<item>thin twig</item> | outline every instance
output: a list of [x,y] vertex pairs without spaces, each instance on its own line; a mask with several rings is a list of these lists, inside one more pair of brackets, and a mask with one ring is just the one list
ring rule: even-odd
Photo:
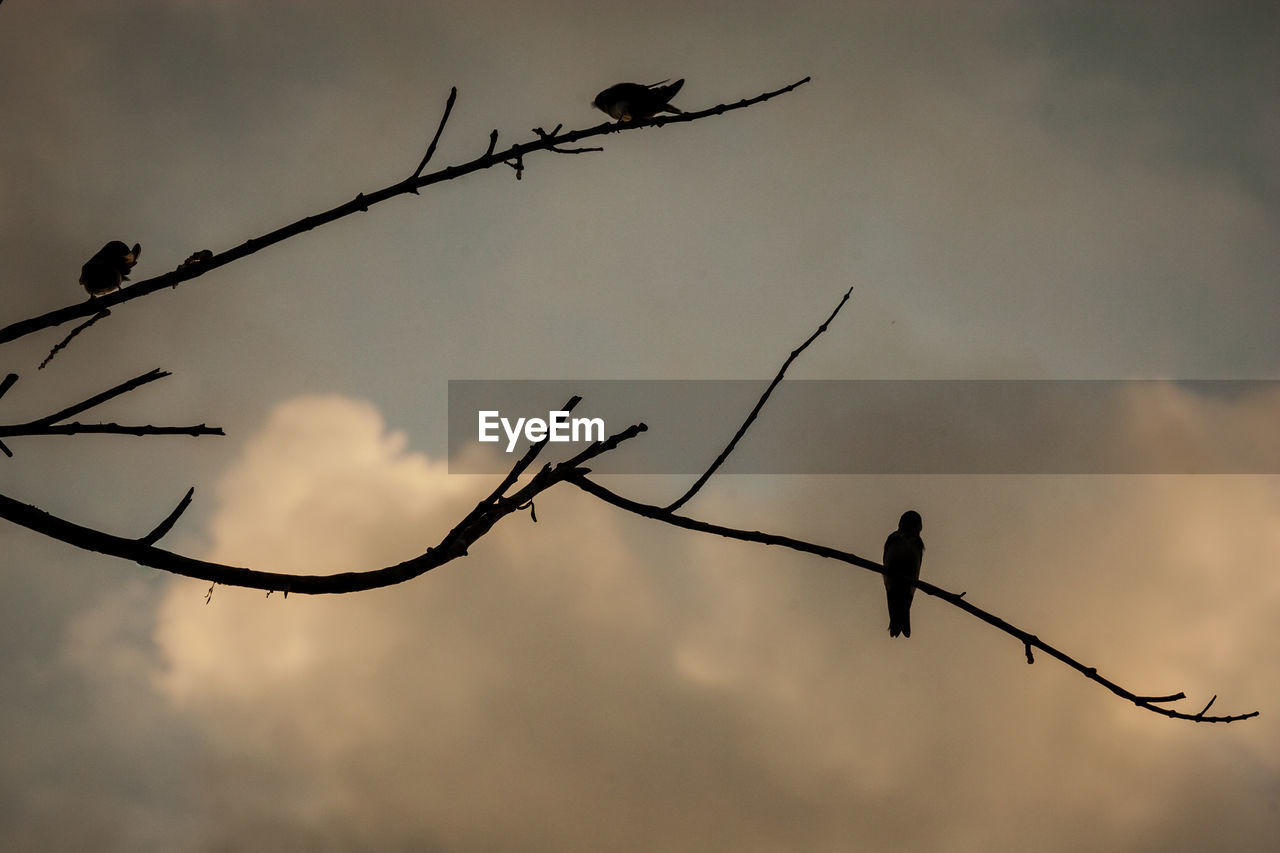
[[191,504],[195,487],[191,487],[172,512],[149,533],[137,540],[140,544],[152,545],[166,535],[189,506]]
[[151,382],[168,377],[172,373],[157,368],[89,398],[45,417],[33,421],[28,425],[37,426],[51,425],[80,413]]
[[844,295],[826,320],[818,327],[816,331],[788,356],[773,380],[727,445],[707,469],[689,489],[686,493],[665,508],[669,511],[676,511],[696,494],[730,455],[752,424],[776,387],[783,379],[789,367],[817,337],[824,333],[849,298],[852,292],[851,287]]
[[453,108],[457,95],[457,87],[452,87],[438,126],[422,160],[411,176],[411,180],[417,179],[434,154],[436,147]]
[[73,329],[64,339],[54,346],[42,362],[37,367],[38,370],[42,369],[53,360],[53,358],[73,340],[80,333],[91,326],[99,320],[109,316],[111,312],[104,309],[93,316]]
[[111,434],[141,436],[164,435],[211,436],[225,436],[224,430],[219,427],[210,427],[204,424],[185,426],[125,425],[112,422],[104,423],[88,423],[72,422],[64,424],[0,426],[0,437],[24,437],[85,434]]

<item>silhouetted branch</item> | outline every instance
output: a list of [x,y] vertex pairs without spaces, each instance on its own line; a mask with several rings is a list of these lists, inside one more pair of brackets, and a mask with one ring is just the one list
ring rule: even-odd
[[112,422],[100,423],[88,423],[73,422],[66,424],[36,426],[28,425],[0,426],[0,437],[90,434],[113,434],[139,436],[162,435],[184,435],[193,437],[206,436],[226,436],[221,427],[210,427],[204,424],[185,426],[125,425]]
[[439,140],[453,108],[457,94],[457,87],[452,87],[443,113],[435,133],[422,160],[411,176],[411,180],[417,179],[433,155]]
[[53,360],[57,353],[66,347],[75,337],[98,321],[110,315],[110,311],[105,309],[93,315],[90,319],[77,326],[58,343],[54,346],[43,361],[38,365],[37,370],[42,369]]
[[[584,147],[569,149],[558,147],[553,145],[546,150],[556,153],[565,154],[573,154],[604,151],[603,147]],[[562,125],[558,124],[552,131],[548,132],[539,126],[532,129],[535,134],[541,139],[553,139],[557,133],[561,130]]]
[[[589,473],[584,464],[645,430],[644,424],[634,425],[602,442],[596,442],[566,461],[543,467],[527,484],[510,494],[498,489],[477,504],[438,544],[421,555],[395,565],[379,569],[324,575],[295,575],[250,569],[187,557],[154,546],[153,542],[167,531],[167,527],[186,507],[182,504],[149,535],[137,539],[121,537],[61,519],[35,507],[0,494],[0,517],[78,548],[125,559],[146,566],[223,585],[306,594],[342,594],[389,586],[405,582],[468,553],[470,546],[488,532],[499,520],[531,503],[535,496],[571,477]],[[546,441],[537,443],[516,465],[523,471],[545,446]],[[508,488],[515,483],[518,474],[503,479]]]
[[[886,569],[880,564],[848,552],[780,535],[732,528],[677,515],[673,508],[681,505],[701,487],[733,450],[795,358],[824,331],[851,295],[849,290],[825,322],[800,347],[793,351],[773,381],[727,447],[684,497],[667,507],[645,504],[620,496],[579,473],[568,480],[598,499],[639,516],[681,528],[749,542],[782,547],[848,563],[883,575]],[[972,604],[965,599],[966,592],[954,593],[922,580],[915,580],[916,589],[941,599],[1018,639],[1024,646],[1028,664],[1034,663],[1032,648],[1038,648],[1116,694],[1147,710],[1173,718],[1204,722],[1232,722],[1257,716],[1259,712],[1219,717],[1204,717],[1209,705],[1198,714],[1187,714],[1160,707],[1156,704],[1186,698],[1182,693],[1159,697],[1139,696],[1098,674],[1096,668],[1086,666],[1035,636]]]
[[[79,422],[59,423],[66,419],[151,382],[167,377],[172,374],[159,369],[155,369],[50,415],[20,424],[0,425],[0,438],[19,436],[66,435],[88,433],[124,434],[137,436],[154,435],[224,435],[223,429],[202,424],[187,426],[122,425],[115,423],[84,424]],[[18,378],[16,374],[9,374],[4,383],[3,390],[7,390]],[[13,454],[0,441],[0,449],[9,457]]]
[[157,368],[120,384],[80,402],[45,417],[33,421],[28,425],[50,425],[71,417],[151,382],[168,377],[172,373]]
[[750,427],[776,387],[783,379],[788,368],[795,360],[816,338],[826,331],[829,325],[850,297],[853,288],[850,288],[827,318],[808,339],[790,353],[775,377],[725,448],[685,494],[666,507],[670,511],[676,511],[697,493],[729,456]]
[[785,87],[730,104],[722,104],[705,110],[630,122],[610,122],[514,145],[495,153],[496,135],[491,135],[489,148],[484,155],[465,163],[446,167],[430,174],[411,177],[373,192],[357,194],[356,198],[315,215],[311,215],[264,235],[250,239],[239,245],[195,264],[186,264],[154,278],[139,281],[115,292],[10,324],[0,330],[0,344],[142,297],[167,287],[175,287],[272,245],[401,195],[416,192],[423,187],[448,181],[513,160],[518,176],[523,172],[524,155],[567,145],[587,138],[687,122],[752,106],[789,92],[809,81],[809,76]]
[[152,545],[166,535],[189,506],[192,501],[195,487],[191,487],[180,502],[170,514],[148,534],[138,540],[141,544]]
[[[639,503],[618,495],[584,476],[574,476],[568,480],[598,499],[639,516],[689,530],[745,541],[776,546],[848,563],[883,575],[884,566],[849,552],[779,535],[732,528],[677,515],[666,508]],[[1096,668],[1086,666],[1035,636],[970,603],[960,595],[919,579],[915,586],[922,592],[942,599],[1019,640],[1029,649],[1034,646],[1081,673],[1110,691],[1144,709],[1173,718],[1204,722],[1230,722],[1247,719],[1259,715],[1257,711],[1237,715],[1214,717],[1179,712],[1160,707],[1156,703],[1185,698],[1182,693],[1164,697],[1140,697],[1098,674]]]
[[[59,422],[151,382],[172,375],[165,371],[155,369],[50,415],[21,424],[0,425],[0,437],[80,434],[84,433],[144,435],[224,435],[223,429],[216,427],[209,427],[205,424],[175,427],[147,425],[122,425],[114,423],[83,424],[78,422],[64,423]],[[5,391],[18,378],[15,373],[6,378]],[[12,452],[0,441],[0,450],[12,458]]]

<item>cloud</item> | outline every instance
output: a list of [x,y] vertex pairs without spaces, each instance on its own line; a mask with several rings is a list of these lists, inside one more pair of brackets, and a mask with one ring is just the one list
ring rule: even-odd
[[[536,526],[524,515],[506,519],[464,559],[397,588],[334,598],[283,597],[219,588],[207,607],[199,583],[175,582],[159,609],[155,638],[165,662],[154,686],[203,743],[193,783],[203,815],[202,848],[349,849],[355,846],[422,849],[635,850],[917,848],[941,843],[959,851],[1028,844],[1047,850],[1134,843],[1157,836],[1202,795],[1173,768],[1189,767],[1236,788],[1235,818],[1257,830],[1274,825],[1265,798],[1227,770],[1221,751],[1244,757],[1259,778],[1278,779],[1280,757],[1260,721],[1206,734],[1138,712],[1048,661],[1028,669],[1015,645],[930,599],[917,602],[919,629],[909,644],[885,638],[878,578],[788,554],[654,527],[565,490],[539,500]],[[971,595],[1136,687],[1219,689],[1225,708],[1273,700],[1266,662],[1280,652],[1268,628],[1280,591],[1252,568],[1247,596],[1221,583],[1223,566],[1273,564],[1280,555],[1280,495],[1262,478],[912,479],[926,509],[927,575],[964,578]],[[312,396],[281,404],[221,485],[210,555],[296,572],[375,567],[424,550],[492,486],[491,478],[450,477],[443,464],[408,450],[366,403]],[[709,495],[698,514],[733,519],[765,509],[775,530],[815,515],[833,541],[835,492],[873,477],[803,487],[790,510],[740,495]],[[884,497],[859,488],[843,512],[883,503]],[[1040,520],[1001,530],[1029,501]],[[1208,833],[1200,809],[1185,818]]]

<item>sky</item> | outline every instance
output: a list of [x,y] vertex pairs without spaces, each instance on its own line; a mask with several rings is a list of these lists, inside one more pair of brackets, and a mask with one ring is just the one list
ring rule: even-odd
[[[122,535],[145,534],[195,485],[195,502],[163,545],[205,559],[299,574],[377,568],[424,552],[497,483],[497,475],[448,473],[449,380],[768,379],[852,287],[849,304],[788,374],[799,379],[979,380],[1152,379],[1100,411],[1097,435],[1197,458],[1233,458],[1235,445],[1272,449],[1280,390],[1217,397],[1181,380],[1280,380],[1276,287],[1280,260],[1280,13],[1272,3],[576,3],[8,1],[0,9],[0,244],[5,259],[3,324],[83,301],[77,268],[110,239],[143,244],[135,281],[171,270],[197,249],[222,250],[411,174],[455,85],[460,94],[433,163],[459,163],[543,128],[598,125],[591,98],[611,83],[685,78],[676,106],[701,110],[813,77],[793,93],[729,115],[603,137],[603,153],[530,156],[521,180],[499,166],[313,230],[186,284],[120,306],[37,372],[64,327],[0,346],[0,370],[22,377],[0,402],[0,423],[31,420],[158,366],[175,374],[94,411],[105,421],[223,426],[225,438],[93,436],[9,438],[0,492],[79,523]],[[1280,579],[1280,479],[1275,475],[1061,475],[721,475],[686,507],[693,517],[798,537],[875,558],[903,509],[922,512],[926,578],[1034,633],[1137,693],[1187,692],[1182,710],[1262,713],[1226,727],[1169,720],[1133,707],[1062,666],[936,599],[917,596],[911,639],[889,639],[881,578],[845,564],[665,527],[560,486],[494,528],[466,557],[395,588],[340,597],[262,596],[171,576],[0,526],[0,849],[56,851],[547,851],[1266,850],[1280,831]],[[760,424],[796,422],[853,453],[886,437],[856,435],[840,417],[769,407]],[[641,501],[671,501],[689,477],[617,476],[608,485]],[[706,429],[730,434],[745,413],[724,405]],[[979,411],[937,434],[992,429]]]

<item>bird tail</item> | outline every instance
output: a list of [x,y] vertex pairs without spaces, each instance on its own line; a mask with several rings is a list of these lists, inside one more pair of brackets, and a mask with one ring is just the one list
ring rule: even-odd
[[682,114],[681,110],[673,106],[669,102],[679,91],[684,83],[684,79],[681,78],[668,85],[656,84],[665,104],[664,109],[677,114]]
[[900,634],[906,638],[910,638],[911,634],[909,618],[909,614],[903,616],[901,620],[892,617],[889,626],[889,631],[891,638],[896,638]]

